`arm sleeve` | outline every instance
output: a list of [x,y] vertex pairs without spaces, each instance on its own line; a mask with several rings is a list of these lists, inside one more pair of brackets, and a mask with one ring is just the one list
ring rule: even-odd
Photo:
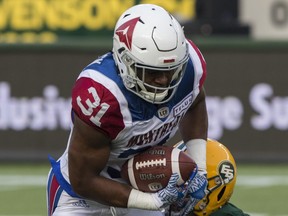
[[196,75],[196,79],[199,75],[199,81],[197,80],[199,83],[199,89],[202,87],[206,79],[207,73],[206,62],[203,55],[202,54],[198,47],[190,40],[188,40],[189,45],[189,49],[190,55],[192,59],[194,66],[198,65],[197,66],[195,69]]
[[87,77],[80,77],[76,82],[72,90],[72,108],[75,114],[83,121],[94,128],[103,132],[113,140],[124,127],[123,117],[120,110],[120,106],[118,101],[115,96],[111,93],[107,87],[98,82]]

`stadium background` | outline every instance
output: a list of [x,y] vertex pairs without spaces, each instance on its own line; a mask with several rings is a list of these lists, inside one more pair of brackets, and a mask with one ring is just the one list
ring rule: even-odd
[[250,9],[260,7],[255,0],[205,0],[201,1],[191,0],[150,1],[98,0],[64,0],[60,1],[50,0],[0,0],[0,138],[0,160],[6,161],[39,160],[46,160],[48,153],[58,157],[65,147],[69,128],[70,93],[73,83],[84,66],[112,48],[113,28],[118,16],[127,8],[136,3],[156,3],[165,7],[179,19],[185,30],[187,37],[193,40],[202,51],[207,61],[208,75],[206,84],[209,115],[210,120],[209,137],[217,139],[229,147],[239,162],[288,162],[287,154],[288,106],[287,88],[288,48],[287,42],[288,34],[288,0],[264,0],[258,14]]
[[287,143],[288,119],[287,63],[288,55],[288,0],[260,0],[255,0],[101,0],[0,0],[0,215],[19,216],[45,215],[45,182],[49,165],[47,159],[48,153],[58,158],[66,146],[70,124],[70,94],[72,86],[82,68],[99,56],[111,49],[114,24],[118,17],[126,8],[138,3],[155,3],[163,6],[179,19],[185,30],[187,37],[191,39],[199,46],[207,61],[208,74],[206,85],[209,116],[209,137],[217,139],[229,147],[236,159],[238,166],[238,176],[235,194],[232,199],[233,203],[255,216],[287,216],[288,164],[288,147]]

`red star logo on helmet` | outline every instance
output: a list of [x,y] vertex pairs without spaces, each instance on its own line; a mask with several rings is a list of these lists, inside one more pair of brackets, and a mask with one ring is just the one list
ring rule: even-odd
[[136,26],[136,24],[140,18],[141,17],[137,17],[130,20],[118,27],[118,29],[116,29],[115,34],[117,34],[119,38],[120,42],[124,43],[127,46],[129,50],[131,50],[132,38],[135,26]]

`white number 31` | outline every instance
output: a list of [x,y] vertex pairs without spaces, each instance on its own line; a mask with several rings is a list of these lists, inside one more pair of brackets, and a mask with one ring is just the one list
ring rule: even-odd
[[[81,98],[79,95],[77,98],[77,103],[84,115],[88,116],[92,116],[90,118],[91,121],[99,127],[101,126],[100,120],[110,106],[109,104],[105,103],[105,102],[100,104],[100,99],[95,88],[94,87],[90,87],[88,90],[89,93],[92,94],[94,102],[89,99],[88,98],[85,102],[88,107],[88,109],[86,109],[82,103]],[[100,106],[100,110],[93,116],[93,110],[98,107],[99,106]]]

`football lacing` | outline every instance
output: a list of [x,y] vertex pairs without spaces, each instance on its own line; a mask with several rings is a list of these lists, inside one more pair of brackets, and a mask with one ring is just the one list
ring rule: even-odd
[[135,166],[136,170],[140,169],[141,168],[149,167],[158,166],[166,166],[166,158],[157,160],[150,160],[146,161],[136,162]]

